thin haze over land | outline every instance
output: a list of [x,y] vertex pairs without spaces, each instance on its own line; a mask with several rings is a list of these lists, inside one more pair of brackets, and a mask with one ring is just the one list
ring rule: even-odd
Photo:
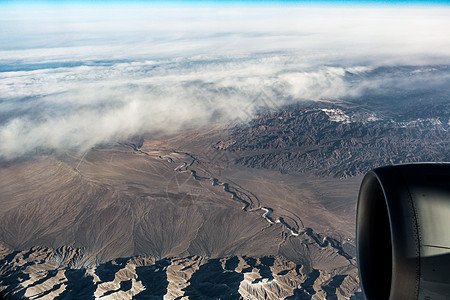
[[[276,6],[272,7],[258,6],[164,7],[142,4],[81,7],[83,4],[67,4],[60,6],[53,4],[27,8],[20,5],[7,5],[0,12],[0,158],[11,159],[43,149],[77,149],[84,151],[101,143],[113,142],[147,132],[174,132],[186,126],[204,125],[212,121],[248,121],[260,106],[279,106],[306,100],[331,100],[349,97],[363,97],[367,93],[382,93],[387,90],[415,90],[419,87],[441,88],[449,83],[449,72],[422,72],[412,78],[408,72],[385,77],[369,76],[378,66],[443,65],[450,63],[450,8],[446,5],[426,7],[385,6],[361,7],[340,6],[326,7]],[[261,92],[270,97],[270,103],[257,101]],[[348,72],[359,76],[349,80]]]

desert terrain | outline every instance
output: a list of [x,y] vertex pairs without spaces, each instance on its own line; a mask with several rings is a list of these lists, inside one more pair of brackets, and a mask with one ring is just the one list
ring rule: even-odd
[[[418,149],[413,160],[428,159],[419,152],[431,140],[439,141],[425,154],[436,160],[448,158],[448,152],[438,150],[448,148],[448,129],[414,123],[395,123],[390,127],[373,119],[372,115],[353,110],[353,120],[340,108],[318,108],[314,106],[266,112],[249,124],[219,124],[193,129],[188,128],[176,134],[151,134],[139,136],[113,144],[104,144],[83,153],[72,151],[55,151],[3,163],[1,167],[0,240],[2,247],[0,264],[2,295],[12,298],[48,298],[83,297],[179,299],[186,298],[310,299],[359,297],[355,244],[355,209],[360,181],[367,167],[392,161],[397,162],[408,161],[404,151],[414,151],[404,145],[412,144]],[[398,130],[403,131],[402,144],[391,140],[399,138]],[[429,139],[416,140],[417,134]],[[334,168],[335,162],[342,164],[341,168]],[[291,138],[283,142],[284,133]]]

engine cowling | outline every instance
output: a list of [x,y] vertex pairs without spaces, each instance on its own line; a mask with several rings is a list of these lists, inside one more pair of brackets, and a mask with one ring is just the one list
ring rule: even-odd
[[420,163],[390,166],[375,169],[366,174],[360,188],[357,211],[357,245],[358,265],[362,291],[367,299],[450,299],[450,163],[424,164]]

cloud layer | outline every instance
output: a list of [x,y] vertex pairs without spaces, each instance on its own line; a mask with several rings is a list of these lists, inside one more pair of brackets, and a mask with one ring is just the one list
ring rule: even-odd
[[[450,56],[450,9],[445,7],[429,9],[397,8],[296,8],[288,7],[266,8],[217,8],[156,8],[68,9],[28,10],[10,9],[0,12],[0,40],[5,41],[0,47],[0,158],[9,159],[40,149],[77,149],[83,151],[102,142],[112,142],[145,132],[175,131],[186,125],[203,125],[213,121],[247,120],[261,106],[278,106],[304,100],[335,99],[360,96],[368,92],[377,93],[387,87],[408,90],[438,82],[440,87],[449,82],[449,73],[427,71],[426,65],[448,64]],[[420,72],[411,77],[410,71],[384,78],[372,73],[378,66],[417,65]],[[260,98],[262,92],[269,101]]]

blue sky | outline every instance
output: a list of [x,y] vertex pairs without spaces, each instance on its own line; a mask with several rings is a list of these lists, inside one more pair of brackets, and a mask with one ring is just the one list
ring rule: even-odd
[[219,6],[223,5],[228,6],[230,5],[235,6],[245,5],[270,6],[330,6],[336,5],[343,6],[370,6],[374,5],[379,6],[406,5],[410,6],[423,5],[450,5],[450,0],[339,0],[335,1],[317,0],[306,0],[301,1],[295,0],[212,0],[167,0],[163,1],[149,0],[135,0],[131,1],[111,0],[57,0],[35,1],[0,0],[0,3],[4,5],[19,6],[25,5],[26,6],[52,5],[56,6],[73,5],[127,5],[174,6]]

